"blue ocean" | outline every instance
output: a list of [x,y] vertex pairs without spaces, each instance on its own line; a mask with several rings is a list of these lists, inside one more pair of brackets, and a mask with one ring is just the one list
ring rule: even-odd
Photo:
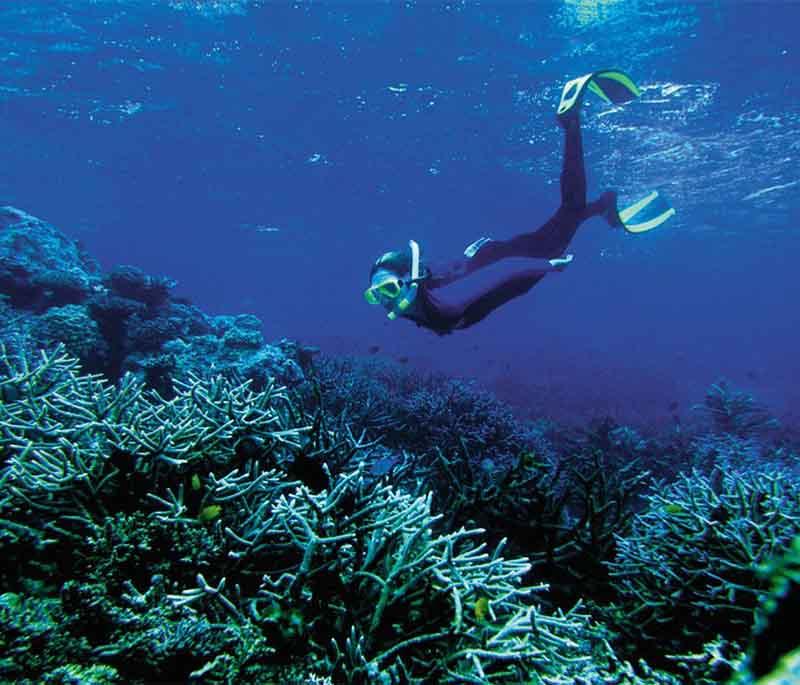
[[[3,0],[0,11],[0,684],[261,683],[800,684],[800,354],[800,102],[797,1],[543,0],[533,1]],[[459,272],[451,285],[440,263]]]

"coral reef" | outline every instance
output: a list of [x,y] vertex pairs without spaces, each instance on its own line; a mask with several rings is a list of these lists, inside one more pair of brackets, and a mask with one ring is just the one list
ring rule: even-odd
[[613,622],[627,637],[633,647],[631,656],[646,656],[650,662],[659,662],[664,656],[697,652],[709,636],[719,636],[743,648],[753,625],[754,610],[765,597],[769,586],[758,572],[759,566],[781,552],[800,531],[800,482],[763,468],[760,472],[714,470],[709,476],[699,473],[683,474],[673,483],[663,483],[646,496],[648,507],[635,516],[632,533],[618,539],[616,557],[608,565],[620,596],[613,610]]
[[[780,678],[797,679],[800,674],[800,640],[794,632],[786,628],[796,620],[800,603],[800,537],[795,537],[785,554],[769,560],[760,567],[760,572],[770,585],[769,593],[763,598],[756,614],[756,620],[748,656],[746,673],[736,682],[743,683],[752,678],[761,678],[769,682],[781,682]],[[772,677],[769,681],[767,676],[774,671]]]
[[500,470],[512,463],[518,454],[538,439],[538,434],[515,418],[509,407],[473,383],[434,374],[415,373],[398,364],[373,358],[366,360],[321,358],[314,364],[314,374],[328,410],[333,414],[344,413],[356,424],[363,427],[373,435],[380,435],[384,444],[419,453],[435,446],[448,455],[458,452],[481,456],[487,469]]
[[11,304],[15,307],[39,312],[49,307],[81,303],[100,284],[99,267],[81,248],[75,241],[70,240],[50,225],[16,208],[6,206],[0,208],[0,291],[7,295]]
[[172,393],[171,377],[209,371],[250,379],[263,388],[272,377],[295,383],[304,377],[305,354],[301,346],[286,344],[264,345],[261,320],[251,315],[209,317],[187,302],[171,295],[176,282],[164,276],[150,276],[134,266],[120,266],[105,275],[74,241],[69,240],[49,224],[10,206],[0,208],[0,287],[6,298],[3,317],[14,325],[4,325],[0,340],[17,349],[50,349],[61,342],[88,372],[101,373],[112,382],[131,372],[167,396]]
[[[59,657],[85,664],[89,656],[128,683],[156,680],[258,682],[256,661],[280,668],[300,663],[350,682],[423,682],[432,672],[440,682],[491,682],[540,677],[543,683],[598,668],[581,652],[593,643],[601,664],[604,647],[581,611],[543,613],[529,598],[538,588],[520,584],[530,567],[525,559],[506,559],[480,541],[482,529],[435,532],[430,494],[413,495],[370,477],[355,463],[363,446],[349,434],[337,435],[293,405],[282,387],[274,386],[256,393],[221,377],[177,383],[177,396],[167,401],[128,375],[116,387],[79,373],[76,361],[58,351],[32,364],[2,352],[0,440],[5,465],[0,473],[0,543],[4,557],[17,562],[5,585],[21,591],[24,576],[39,577],[44,585],[32,600],[6,594],[3,639],[13,654],[26,654],[3,665],[6,678],[49,677]],[[320,459],[327,487],[318,490],[289,477],[294,460]],[[28,613],[43,613],[42,641],[19,627],[32,621]],[[46,586],[46,577],[61,577],[60,592]],[[351,465],[337,475],[326,464]]]
[[211,317],[172,293],[174,282],[125,265],[103,275],[78,246],[38,219],[9,207],[0,210],[0,463],[0,682],[33,683],[393,683],[540,683],[544,685],[658,685],[776,682],[797,672],[797,641],[780,628],[797,610],[797,536],[800,532],[800,461],[787,434],[777,432],[766,408],[723,381],[709,388],[702,408],[709,424],[695,434],[681,427],[656,438],[604,419],[582,431],[517,419],[511,409],[473,383],[415,371],[380,359],[330,359],[293,340],[265,344],[261,321],[250,315]]
[[704,410],[710,418],[715,431],[721,433],[728,433],[740,437],[746,437],[763,432],[768,429],[777,427],[778,423],[770,414],[766,407],[757,402],[752,394],[734,389],[727,380],[721,380],[710,387],[706,394],[704,404],[700,408]]
[[569,437],[546,423],[523,423],[490,394],[470,384],[434,375],[421,376],[386,361],[324,358],[315,364],[314,373],[325,405],[331,412],[347,414],[384,444],[403,451],[405,458],[391,461],[393,481],[411,487],[415,481],[433,493],[435,509],[443,514],[443,527],[481,526],[495,543],[505,538],[513,552],[530,557],[535,564],[537,577],[554,583],[548,599],[568,607],[592,591],[593,596],[607,592],[607,570],[603,563],[614,556],[616,536],[626,533],[635,502],[649,474],[642,461],[654,458],[655,448],[629,429],[605,421],[582,435]]

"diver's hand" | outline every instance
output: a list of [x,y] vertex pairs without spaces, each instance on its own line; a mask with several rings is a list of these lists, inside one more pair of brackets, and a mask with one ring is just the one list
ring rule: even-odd
[[550,259],[549,262],[554,269],[558,271],[562,271],[574,260],[574,255],[568,254],[561,258]]

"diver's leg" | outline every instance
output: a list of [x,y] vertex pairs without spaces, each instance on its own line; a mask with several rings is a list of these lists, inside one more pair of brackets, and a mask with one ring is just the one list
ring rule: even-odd
[[606,191],[596,200],[587,204],[582,215],[583,220],[597,216],[602,216],[611,227],[623,226],[618,213],[617,202],[617,193],[614,191]]
[[564,150],[560,180],[561,200],[561,208],[580,212],[586,205],[586,177],[579,115],[577,107],[567,115],[557,118],[565,133]]
[[490,241],[483,245],[472,259],[477,260],[474,269],[506,257],[519,257],[552,258],[561,256],[574,236],[580,223],[593,214],[586,214],[586,178],[579,116],[577,109],[558,119],[564,131],[564,153],[560,179],[561,205],[552,218],[537,230],[519,235],[504,241]]
[[509,277],[487,289],[464,305],[462,315],[456,328],[462,329],[470,326],[483,319],[496,309],[507,302],[526,293],[546,275],[537,270],[524,270]]
[[594,202],[587,205],[586,199],[587,185],[579,112],[577,107],[558,117],[558,121],[564,131],[564,151],[560,181],[561,205],[553,216],[537,230],[521,234],[507,240],[489,240],[481,245],[473,255],[467,259],[464,270],[467,274],[507,257],[555,258],[563,255],[581,223],[591,217],[604,214],[611,225],[618,225],[611,220],[616,218],[616,193],[606,193]]

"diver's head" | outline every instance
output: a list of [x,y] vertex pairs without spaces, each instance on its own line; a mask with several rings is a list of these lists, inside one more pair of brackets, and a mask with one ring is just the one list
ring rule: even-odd
[[420,251],[417,243],[411,239],[408,250],[387,252],[374,263],[370,272],[370,284],[364,294],[366,301],[371,304],[380,304],[387,310],[389,319],[393,319],[402,314],[412,305],[417,295],[418,283],[421,279],[420,274]]

